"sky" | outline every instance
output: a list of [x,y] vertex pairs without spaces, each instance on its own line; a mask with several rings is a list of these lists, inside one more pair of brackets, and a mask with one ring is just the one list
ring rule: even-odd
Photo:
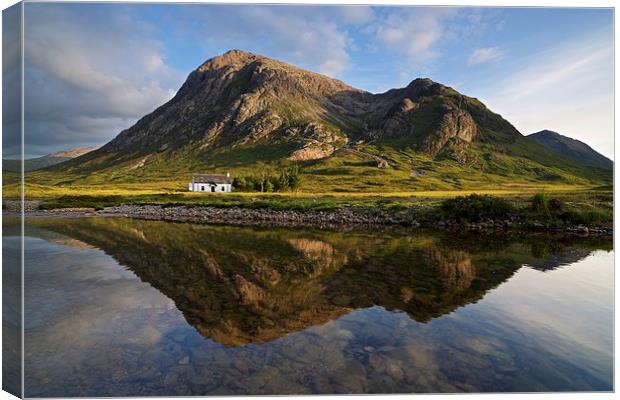
[[[406,85],[417,77],[428,77],[478,99],[512,123],[523,134],[549,129],[583,141],[608,157],[613,158],[613,11],[609,9],[531,8],[498,8],[241,5],[82,3],[25,3],[25,155],[30,157],[79,146],[101,145],[171,98],[190,72],[206,60],[232,49],[241,49],[271,57],[342,80],[348,84],[375,93]],[[18,148],[9,144],[4,149],[6,158]]]

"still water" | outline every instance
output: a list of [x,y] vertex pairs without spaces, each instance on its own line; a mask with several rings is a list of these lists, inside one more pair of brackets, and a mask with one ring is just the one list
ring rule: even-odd
[[[25,377],[26,397],[81,396],[453,392],[554,391],[613,391],[613,253],[610,239],[543,236],[466,236],[436,232],[396,233],[376,232],[364,233],[206,226],[115,218],[29,218],[25,229]],[[20,237],[5,225],[5,252],[16,248]]]

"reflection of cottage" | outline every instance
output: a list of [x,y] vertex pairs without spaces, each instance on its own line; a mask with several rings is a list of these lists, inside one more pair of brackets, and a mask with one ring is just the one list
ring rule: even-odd
[[212,192],[216,193],[231,192],[230,174],[228,173],[224,175],[212,174],[198,174],[192,176],[192,181],[189,185],[189,191],[200,192]]

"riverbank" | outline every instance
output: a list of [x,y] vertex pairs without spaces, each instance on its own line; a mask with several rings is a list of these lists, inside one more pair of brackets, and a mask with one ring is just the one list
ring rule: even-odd
[[[567,232],[583,235],[613,235],[613,224],[561,224],[533,219],[524,219],[518,215],[508,215],[503,219],[494,219],[486,218],[480,221],[472,222],[447,218],[441,218],[442,214],[432,207],[420,207],[401,209],[387,209],[356,207],[321,211],[313,210],[288,210],[256,209],[236,207],[172,206],[150,205],[126,205],[98,208],[69,208],[46,210],[37,209],[37,202],[26,202],[25,213],[29,216],[62,216],[66,217],[89,216],[106,216],[223,225],[291,227],[298,228],[302,227],[325,229],[389,227],[428,228],[468,231],[506,231],[510,230],[533,231]],[[19,203],[5,203],[5,212],[16,213],[19,208]]]

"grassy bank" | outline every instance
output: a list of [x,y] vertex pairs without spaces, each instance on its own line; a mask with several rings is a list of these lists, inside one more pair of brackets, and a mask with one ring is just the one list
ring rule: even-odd
[[255,209],[331,211],[346,208],[364,208],[399,211],[404,210],[414,211],[422,220],[441,220],[474,223],[490,220],[509,220],[530,221],[549,226],[573,224],[610,224],[613,220],[613,192],[611,187],[584,187],[574,188],[556,187],[540,189],[539,187],[490,189],[474,191],[435,191],[368,193],[306,193],[302,192],[268,193],[249,192],[245,193],[210,194],[183,192],[159,192],[143,187],[137,190],[113,190],[90,189],[87,193],[73,192],[59,194],[53,191],[42,193],[36,197],[27,197],[28,200],[40,200],[39,209],[81,208],[85,207],[99,209],[110,206],[123,205],[160,205],[165,207],[186,206],[236,207]]

